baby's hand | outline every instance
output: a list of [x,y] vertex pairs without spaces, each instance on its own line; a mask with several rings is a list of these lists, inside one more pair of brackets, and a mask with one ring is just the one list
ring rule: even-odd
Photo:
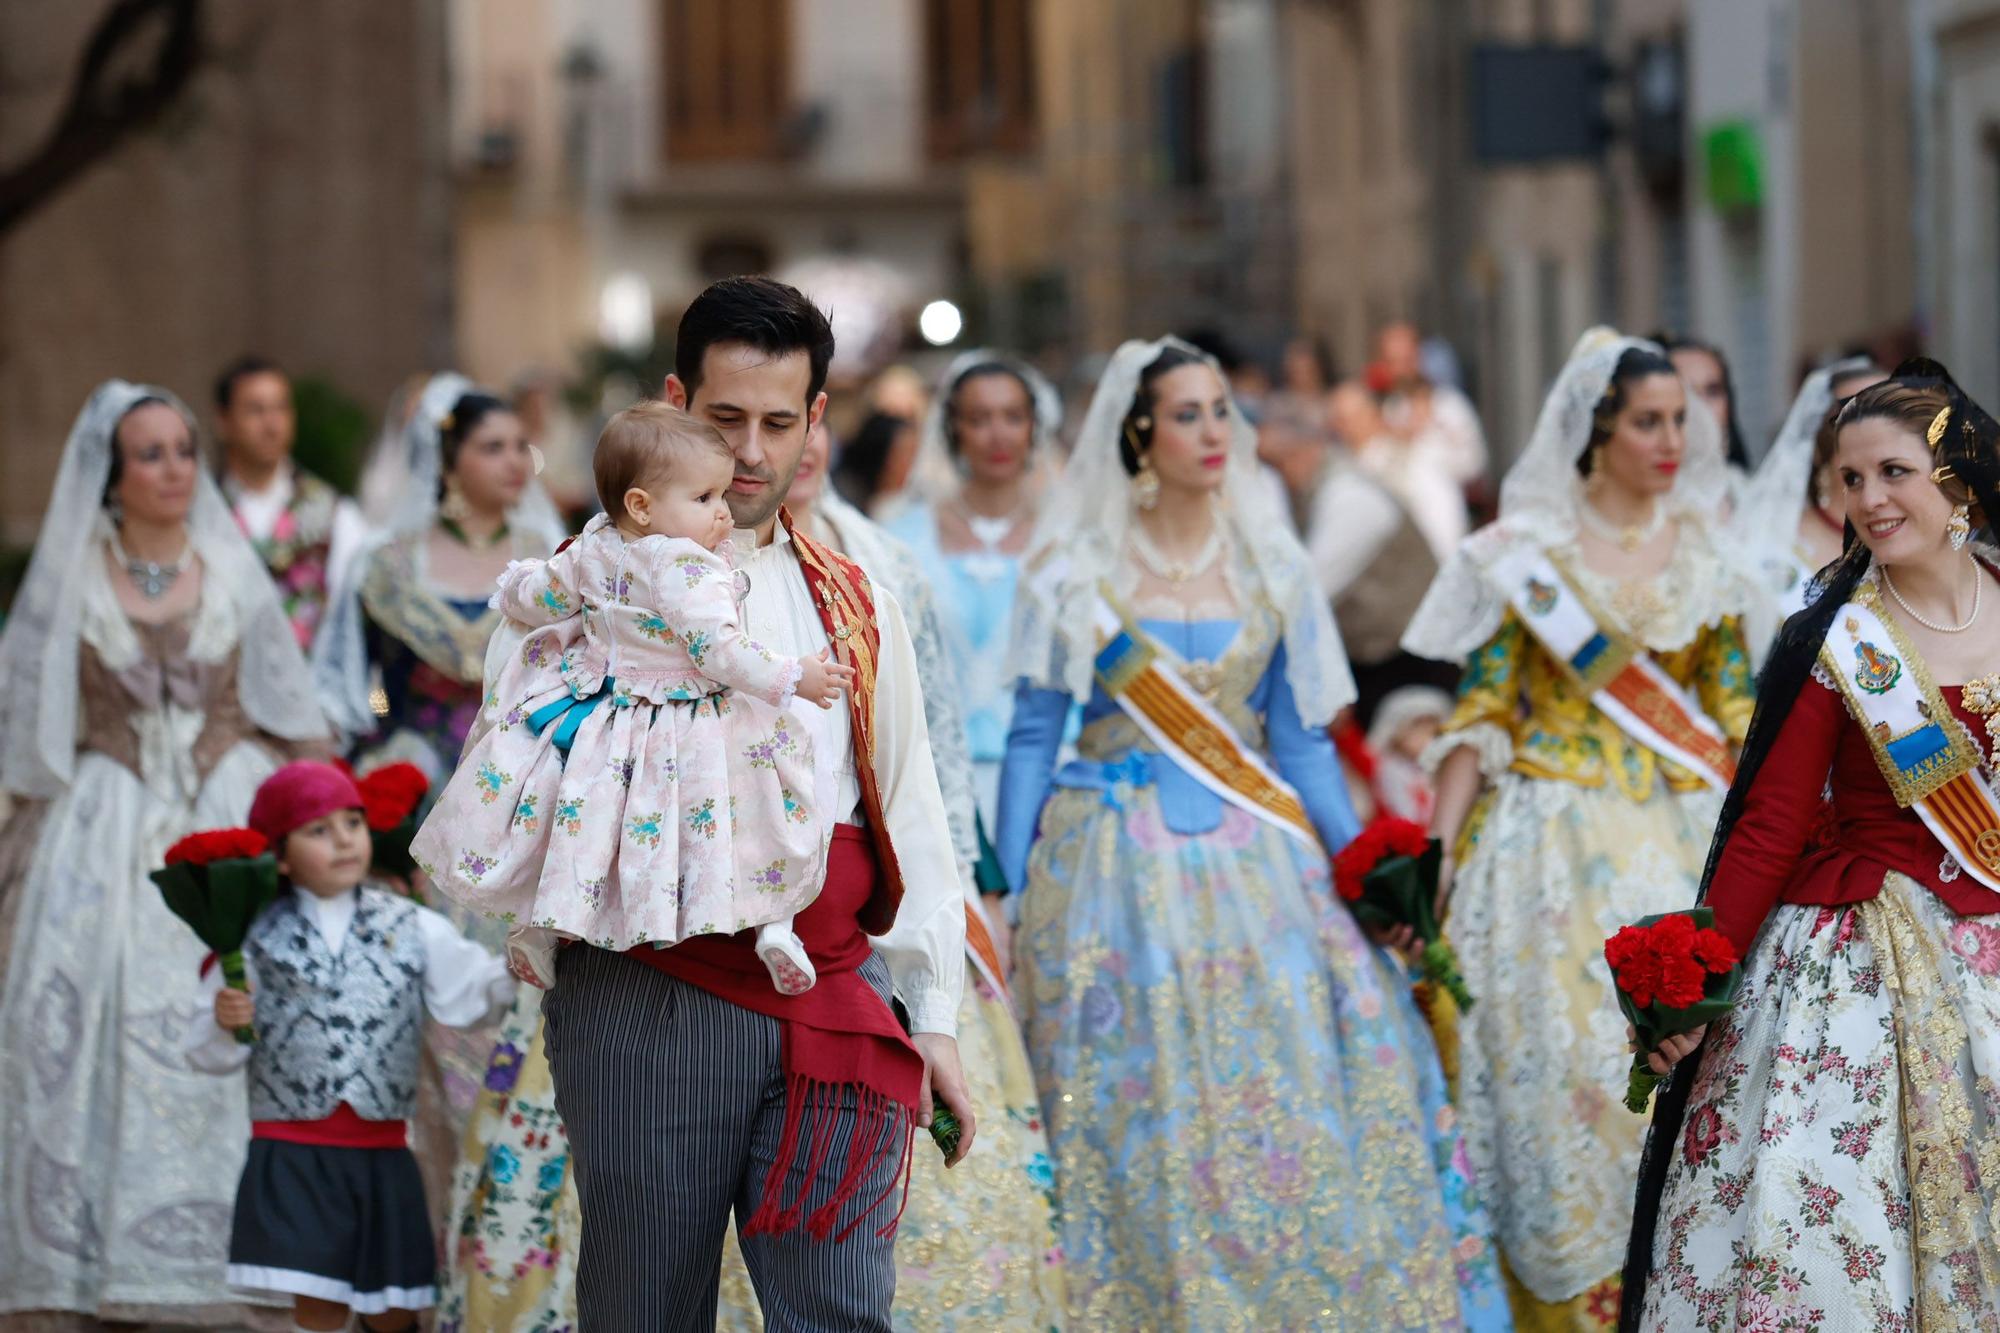
[[254,1002],[251,996],[243,990],[224,988],[216,995],[213,1008],[216,1025],[227,1032],[252,1025],[255,1019]]
[[796,689],[797,696],[827,709],[854,683],[856,676],[852,667],[831,659],[828,648],[817,655],[801,658],[801,676]]

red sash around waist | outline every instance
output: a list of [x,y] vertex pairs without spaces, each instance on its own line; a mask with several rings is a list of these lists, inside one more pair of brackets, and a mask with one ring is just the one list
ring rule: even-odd
[[372,1149],[395,1149],[408,1147],[407,1121],[401,1120],[375,1121],[361,1118],[348,1103],[340,1102],[330,1116],[310,1121],[252,1120],[251,1138],[317,1146]]
[[[754,949],[754,931],[693,937],[667,950],[643,946],[627,952],[631,957],[742,1008],[781,1023],[788,1100],[784,1133],[758,1208],[745,1225],[745,1235],[785,1232],[804,1224],[817,1239],[844,1240],[895,1192],[899,1179],[906,1192],[909,1156],[922,1087],[924,1063],[889,1007],[857,971],[872,951],[858,919],[875,889],[878,867],[873,841],[861,827],[842,823],[833,830],[825,887],[792,924],[816,969],[816,984],[800,996],[779,993]],[[898,1179],[834,1236],[840,1212],[892,1153],[902,1158]],[[845,1163],[827,1161],[838,1121],[838,1109],[849,1091],[853,1094],[855,1123]],[[829,1201],[804,1216],[807,1191],[823,1171],[841,1171]],[[806,1149],[806,1184],[788,1204],[782,1196],[801,1145]],[[894,1235],[901,1207],[877,1234]]]

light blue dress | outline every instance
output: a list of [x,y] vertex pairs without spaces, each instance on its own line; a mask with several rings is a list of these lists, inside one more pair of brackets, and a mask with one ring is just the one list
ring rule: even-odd
[[[1010,884],[1022,888],[1015,991],[1055,1154],[1072,1323],[1079,1327],[1497,1329],[1511,1326],[1486,1216],[1475,1195],[1432,1040],[1400,965],[1366,941],[1332,890],[1327,861],[1293,837],[1219,798],[1151,747],[1114,702],[1095,689],[1084,709],[1077,759],[1056,769],[1069,695],[1023,684],[1016,697],[1001,788],[997,846]],[[1261,601],[1243,620],[1139,623],[1171,655],[1203,667],[1187,674],[1245,741],[1259,748],[1298,791],[1325,846],[1344,846],[1357,826],[1329,737],[1302,724],[1285,673],[1279,620]]]
[[935,508],[925,503],[904,511],[888,524],[892,533],[909,545],[930,576],[959,687],[981,816],[990,828],[996,816],[996,792],[1013,706],[1013,683],[1004,670],[1021,562],[1018,555],[984,551],[946,553],[940,547]]

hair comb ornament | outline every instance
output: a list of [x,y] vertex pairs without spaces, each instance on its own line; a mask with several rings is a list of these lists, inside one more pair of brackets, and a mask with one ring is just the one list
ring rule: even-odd
[[448,411],[439,419],[438,428],[441,432],[451,432],[455,427],[455,412]]
[[[1942,441],[1949,422],[1952,408],[1948,405],[1939,410],[1927,430],[1927,445],[1934,454]],[[1965,424],[1970,431],[1970,422]]]

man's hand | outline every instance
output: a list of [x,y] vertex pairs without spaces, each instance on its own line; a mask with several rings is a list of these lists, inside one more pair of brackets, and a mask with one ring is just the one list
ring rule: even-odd
[[976,1124],[974,1111],[964,1080],[955,1038],[935,1033],[916,1033],[911,1040],[925,1060],[924,1086],[919,1111],[919,1125],[927,1130],[932,1121],[933,1095],[954,1113],[960,1124],[961,1134],[956,1150],[946,1161],[947,1167],[954,1166],[968,1155],[975,1136]]

